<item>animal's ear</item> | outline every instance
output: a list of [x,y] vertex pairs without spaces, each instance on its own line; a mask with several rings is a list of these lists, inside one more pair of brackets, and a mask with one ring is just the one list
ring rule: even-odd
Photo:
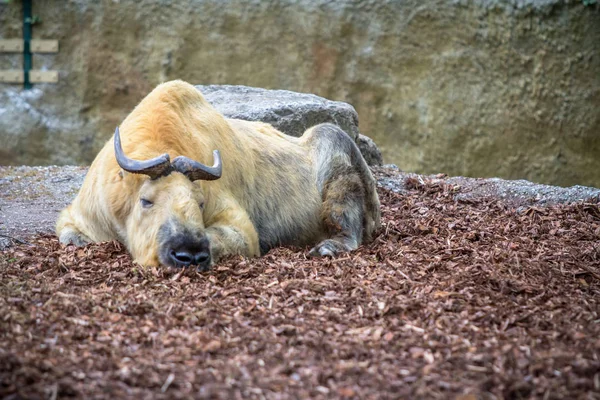
[[119,170],[113,175],[111,175],[111,182],[114,183],[122,182],[127,174],[128,173],[121,169],[117,169]]
[[117,179],[121,181],[125,179],[126,178],[131,175],[136,175],[120,168],[117,174]]

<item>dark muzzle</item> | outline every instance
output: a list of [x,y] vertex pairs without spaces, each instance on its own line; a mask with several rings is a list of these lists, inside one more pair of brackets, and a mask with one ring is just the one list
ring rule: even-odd
[[196,234],[185,228],[170,221],[164,224],[159,231],[159,240],[160,250],[159,254],[160,262],[165,265],[170,267],[181,268],[196,266],[198,270],[205,271],[209,269],[211,261],[210,250],[210,244],[207,237],[202,234]]

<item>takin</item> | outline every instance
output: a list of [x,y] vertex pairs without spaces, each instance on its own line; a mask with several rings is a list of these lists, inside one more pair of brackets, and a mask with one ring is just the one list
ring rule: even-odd
[[80,246],[92,242],[117,240],[124,244],[136,262],[148,266],[186,267],[192,265],[203,271],[227,255],[259,256],[275,246],[288,245],[313,246],[310,256],[333,256],[354,250],[364,241],[369,240],[380,225],[380,206],[372,174],[353,140],[336,125],[322,124],[310,128],[299,138],[287,136],[268,124],[226,118],[211,106],[196,88],[182,81],[172,81],[160,85],[147,95],[116,130],[92,164],[81,189],[71,205],[62,211],[57,222],[56,230],[61,242]]

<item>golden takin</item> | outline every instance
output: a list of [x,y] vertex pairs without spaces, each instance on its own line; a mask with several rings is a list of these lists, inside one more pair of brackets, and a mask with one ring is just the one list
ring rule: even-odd
[[197,89],[182,81],[172,81],[160,85],[147,95],[123,122],[95,159],[76,198],[60,215],[56,229],[61,242],[82,245],[91,242],[118,240],[126,246],[136,262],[146,266],[195,267],[203,271],[227,255],[259,256],[274,247],[284,245],[313,246],[311,256],[333,256],[356,249],[363,242],[370,239],[380,224],[380,207],[373,176],[353,140],[341,129],[331,124],[323,124],[310,128],[299,138],[285,135],[268,124],[226,118],[211,106]]

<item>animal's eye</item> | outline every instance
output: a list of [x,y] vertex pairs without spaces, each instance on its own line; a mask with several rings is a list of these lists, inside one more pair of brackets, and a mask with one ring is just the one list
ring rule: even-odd
[[201,209],[204,209],[204,204],[205,206],[204,202],[200,202],[199,205]]
[[153,202],[149,201],[150,200],[144,199],[142,197],[141,201],[140,199],[142,207],[147,208],[149,208],[153,206]]

